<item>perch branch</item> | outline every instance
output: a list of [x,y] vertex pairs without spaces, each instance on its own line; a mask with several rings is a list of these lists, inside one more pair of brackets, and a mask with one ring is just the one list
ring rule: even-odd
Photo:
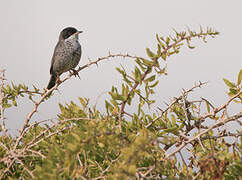
[[[16,150],[18,146],[26,131],[24,130],[28,127],[29,123],[29,122],[32,117],[37,111],[40,104],[50,95],[52,91],[56,90],[60,85],[61,84],[72,77],[74,74],[72,73],[67,76],[67,77],[62,80],[52,88],[50,90],[46,90],[42,96],[41,96],[40,100],[34,103],[34,106],[32,110],[27,116],[25,120],[24,124],[17,138],[14,148],[14,150]],[[130,55],[128,54],[110,54],[110,52],[108,56],[106,56],[102,57],[97,59],[98,60],[92,61],[91,61],[87,64],[81,67],[79,67],[77,71],[79,72],[84,69],[89,67],[90,66],[95,64],[97,65],[100,61],[107,60],[111,58],[119,58],[117,57],[124,58],[128,58],[135,59],[140,57]]]

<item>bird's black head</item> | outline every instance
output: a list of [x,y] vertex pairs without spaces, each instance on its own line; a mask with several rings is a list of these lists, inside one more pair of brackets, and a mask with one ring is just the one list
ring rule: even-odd
[[[68,38],[75,33],[77,33],[78,32],[77,29],[76,29],[72,27],[68,27],[64,29],[63,29],[60,34],[60,38],[63,39],[67,39]],[[82,32],[80,31],[79,31],[80,34]]]

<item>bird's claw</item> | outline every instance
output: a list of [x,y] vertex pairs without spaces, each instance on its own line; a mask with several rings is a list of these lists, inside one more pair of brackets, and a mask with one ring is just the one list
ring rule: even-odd
[[59,74],[58,76],[57,74],[56,83],[56,84],[60,84],[61,83],[60,78]]
[[77,75],[80,80],[79,72],[77,70],[73,69],[69,70],[72,71],[72,72],[75,77],[76,77]]

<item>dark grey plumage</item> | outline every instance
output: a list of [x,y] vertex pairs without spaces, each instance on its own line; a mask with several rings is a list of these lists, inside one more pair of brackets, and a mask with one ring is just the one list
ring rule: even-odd
[[59,40],[55,48],[53,56],[51,62],[50,72],[51,76],[47,89],[50,89],[55,86],[56,81],[58,76],[65,72],[72,70],[75,72],[75,68],[79,63],[81,56],[82,51],[81,50],[81,46],[79,42],[78,41],[78,34],[82,32],[83,31],[78,31],[74,28],[72,27],[68,27],[64,29],[63,29],[60,34],[59,36]]

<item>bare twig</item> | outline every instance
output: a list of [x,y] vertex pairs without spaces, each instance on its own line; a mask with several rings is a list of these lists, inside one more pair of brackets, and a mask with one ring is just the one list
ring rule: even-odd
[[205,114],[205,115],[200,117],[198,120],[200,120],[200,121],[205,119],[209,117],[214,117],[217,113],[226,108],[227,108],[227,107],[231,102],[232,101],[241,95],[242,92],[240,90],[238,93],[233,96],[223,105],[218,108],[216,108],[210,113]]
[[[124,112],[125,106],[132,93],[133,93],[139,84],[139,82],[135,82],[135,83],[130,91],[127,96],[126,100],[122,102],[119,114],[120,128],[121,131],[121,120]],[[150,68],[148,68],[143,74],[141,77],[141,81],[143,81],[149,72],[150,70]]]
[[[188,144],[195,140],[199,139],[200,137],[208,132],[213,129],[225,124],[226,123],[230,121],[236,120],[242,117],[242,110],[241,112],[233,116],[226,118],[222,118],[213,125],[202,131],[197,134],[197,135],[190,139],[185,141],[171,153],[167,154],[166,157],[167,158],[174,155],[182,149]],[[200,121],[207,119],[205,118],[214,117],[215,117],[217,113],[228,107],[227,106],[232,102],[232,101],[241,95],[241,91],[240,91],[229,99],[226,103],[218,108],[214,108],[214,110],[213,111],[202,116],[197,120],[201,120]]]
[[32,152],[32,153],[37,155],[43,158],[44,160],[45,156],[43,154],[38,151],[36,151],[32,149],[26,149],[27,151]]
[[0,176],[0,179],[4,179],[3,178],[5,174],[5,173],[10,172],[10,168],[11,168],[15,161],[15,159],[12,159],[10,163],[8,164],[7,169],[4,170]]
[[195,176],[193,176],[192,180],[196,180],[200,175],[201,174],[200,171],[198,172],[197,173]]
[[159,116],[155,119],[150,122],[150,123],[146,125],[146,128],[148,128],[155,122],[159,119],[162,118],[165,113],[176,103],[189,93],[193,91],[194,89],[199,88],[204,85],[208,83],[206,82],[198,82],[200,83],[196,84],[191,88],[187,90],[184,90],[182,94],[177,98],[174,98],[174,99],[170,105],[168,105],[166,109],[162,111],[160,116]]
[[241,136],[242,136],[242,132],[238,133],[227,133],[215,136],[205,136],[201,138],[201,140],[212,139],[217,139],[223,137],[233,137],[237,138]]
[[37,112],[37,110],[39,106],[49,95],[53,90],[57,89],[57,88],[59,84],[55,83],[57,84],[52,88],[51,89],[46,91],[41,97],[39,101],[35,103],[33,108],[31,112],[27,115],[26,119],[22,128],[20,131],[20,132],[15,144],[14,149],[16,149],[19,143],[23,137],[26,131],[24,130],[28,127],[30,119],[31,119],[35,112]]
[[129,114],[128,112],[124,111],[124,114],[128,115],[129,117],[133,118],[133,115]]
[[188,108],[186,102],[187,102],[186,97],[183,93],[182,100],[183,98],[183,106],[185,117],[188,123],[190,123],[189,120],[190,122],[190,118],[188,116],[188,112],[187,114]]
[[47,133],[51,130],[52,130],[58,125],[62,124],[66,122],[73,121],[86,120],[88,121],[95,120],[97,119],[83,118],[69,118],[71,119],[66,119],[59,121],[57,122],[59,123],[54,124],[48,128],[46,129],[33,139],[32,140],[31,142],[26,145],[24,149],[30,148],[38,144],[45,139],[46,139],[54,135],[64,131],[65,130],[69,129],[68,128],[64,128],[57,131],[51,133],[46,136]]
[[27,168],[25,164],[19,159],[16,157],[16,160],[23,166],[24,170],[28,172],[28,173],[31,177],[33,180],[34,177],[33,172]]
[[231,121],[238,119],[242,117],[242,112],[241,112],[237,114],[228,118],[221,120],[223,121],[218,121],[213,125],[209,127],[209,128],[202,131],[198,134],[192,138],[187,141],[186,141],[172,152],[166,155],[166,159],[167,159],[175,154],[185,147],[186,145],[199,138],[204,134],[205,134],[211,130],[219,126],[223,125],[228,122]]
[[214,109],[216,108],[206,99],[202,97],[201,98],[202,100],[206,102]]
[[183,156],[181,152],[179,150],[179,154],[182,160],[183,164],[187,167],[188,167]]
[[8,152],[9,150],[6,145],[1,142],[0,141],[0,145]]
[[[100,175],[100,176],[97,177],[92,180],[98,180],[104,178],[105,180],[105,176],[104,176],[107,171],[108,173],[109,168],[110,170],[111,165],[112,165],[119,159],[120,155],[120,153],[117,158],[112,160],[111,159],[111,164],[109,164],[109,166],[103,170],[102,171]],[[99,167],[99,164],[98,165]]]
[[202,141],[201,140],[200,136],[199,138],[198,136],[199,143],[202,148],[203,151],[205,152],[206,151]]
[[[94,64],[97,65],[100,61],[107,60],[111,58],[132,58],[130,59],[142,58],[140,57],[127,54],[120,54],[122,53],[118,54],[111,54],[110,52],[108,56],[101,57],[94,61],[91,61],[87,64],[78,68],[77,72],[78,70],[78,72]],[[71,76],[74,74],[69,75]]]
[[0,71],[1,72],[0,83],[0,106],[1,110],[0,108],[1,112],[0,110],[2,123],[1,125],[3,132],[3,136],[6,136],[7,130],[5,124],[4,110],[5,110],[3,102],[4,96],[3,90],[5,77],[5,69],[4,69]]
[[[25,94],[23,93],[27,94],[31,94],[42,95],[42,93],[41,92],[31,91],[28,90],[25,90],[17,92],[20,94]],[[14,95],[12,94],[8,94],[6,97],[7,99],[11,99]]]
[[156,167],[155,163],[154,165],[151,166],[148,171],[144,173],[144,174],[140,172],[140,173],[142,177],[142,178],[146,178],[146,176],[152,172]]

